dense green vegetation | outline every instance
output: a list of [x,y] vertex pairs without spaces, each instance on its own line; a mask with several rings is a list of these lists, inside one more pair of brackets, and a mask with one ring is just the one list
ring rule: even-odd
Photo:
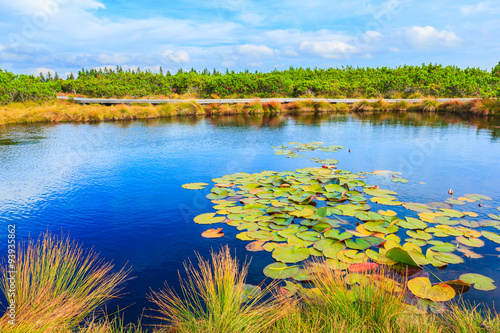
[[132,95],[136,96],[181,94],[194,93],[200,97],[209,98],[213,95],[221,97],[297,97],[305,95],[310,96],[363,98],[368,97],[418,97],[422,96],[457,97],[485,97],[500,96],[500,77],[494,68],[491,72],[475,68],[460,69],[454,66],[445,66],[429,64],[420,66],[404,66],[396,68],[360,68],[348,67],[324,69],[292,68],[282,71],[276,70],[270,73],[228,72],[224,75],[216,71],[211,72],[207,70],[199,73],[194,70],[187,72],[180,71],[174,75],[155,74],[148,71],[122,71],[119,67],[115,70],[81,70],[76,80],[66,80],[61,83],[61,87],[64,92],[74,92],[96,97],[103,97]]
[[176,74],[136,70],[123,71],[120,67],[113,69],[88,70],[82,69],[76,77],[72,74],[65,80],[60,79],[58,75],[50,76],[16,75],[0,70],[0,98],[3,103],[32,100],[42,100],[54,97],[57,92],[86,95],[90,97],[157,96],[167,96],[175,98],[188,93],[191,97],[209,98],[284,97],[373,98],[416,98],[424,96],[443,97],[500,97],[500,64],[490,71],[477,68],[461,69],[455,66],[446,66],[430,64],[419,66],[402,66],[395,68],[361,68],[349,67],[322,69],[296,68],[280,71],[276,70],[268,73],[257,73],[228,71],[224,74],[217,71],[206,70],[199,72],[193,69],[189,72],[180,70]]
[[46,82],[32,75],[17,75],[0,69],[0,103],[7,104],[5,103],[35,101],[45,101],[56,97],[56,92],[60,90],[61,84],[57,81],[50,80]]

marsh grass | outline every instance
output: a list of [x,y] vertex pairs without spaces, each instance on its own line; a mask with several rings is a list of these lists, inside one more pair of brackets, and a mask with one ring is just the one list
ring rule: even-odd
[[500,101],[496,99],[486,98],[482,99],[474,100],[470,103],[470,108],[473,113],[481,115],[491,115],[500,114]]
[[8,267],[2,266],[0,278],[0,288],[8,300],[9,278],[15,277],[16,285],[16,292],[14,298],[16,306],[16,322],[13,327],[9,322],[10,318],[7,312],[0,319],[0,332],[17,332],[21,333],[38,332],[68,332],[79,327],[93,312],[109,300],[118,296],[121,289],[120,285],[126,280],[130,271],[123,268],[117,271],[112,264],[99,259],[98,255],[91,250],[86,252],[76,243],[63,236],[59,237],[45,234],[36,241],[30,239],[25,243],[21,243],[17,250],[16,270],[14,275],[10,275]]
[[436,99],[432,98],[426,98],[418,104],[417,105],[418,110],[422,111],[423,112],[429,113],[438,111],[440,104]]
[[467,103],[452,101],[441,104],[431,98],[416,104],[410,104],[405,101],[389,104],[382,100],[371,103],[365,100],[349,105],[343,103],[331,104],[326,101],[318,101],[308,100],[282,104],[277,101],[262,103],[260,99],[256,99],[247,104],[220,104],[214,103],[202,106],[194,100],[156,105],[144,103],[135,103],[131,105],[120,104],[108,106],[95,104],[87,105],[82,105],[66,101],[61,101],[14,103],[6,105],[0,105],[0,124],[28,123],[91,122],[148,119],[163,117],[180,116],[229,115],[235,114],[288,113],[296,114],[304,112],[362,112],[379,111],[402,112],[409,111],[430,113],[439,111],[444,112],[488,116],[500,114],[500,102],[495,99],[480,99]]
[[280,319],[285,314],[274,306],[272,300],[266,299],[270,289],[266,288],[259,294],[245,302],[245,290],[244,286],[248,271],[248,264],[244,264],[240,269],[238,261],[231,257],[229,249],[226,245],[219,253],[212,252],[210,260],[204,260],[197,254],[198,263],[197,267],[190,262],[185,264],[185,268],[187,275],[187,280],[181,280],[181,286],[182,296],[178,295],[175,291],[167,286],[162,290],[150,293],[149,298],[158,307],[159,319],[170,322],[170,332],[250,332],[265,332],[275,321]]
[[315,262],[308,265],[312,284],[315,288],[299,291],[299,306],[288,310],[289,315],[277,324],[279,332],[285,332],[295,326],[304,327],[304,331],[313,332],[400,332],[411,328],[408,322],[413,315],[408,305],[404,303],[404,294],[405,280],[399,283],[394,280],[394,276],[384,269],[371,273],[350,273],[344,275],[322,262]]
[[373,107],[370,102],[366,100],[362,100],[352,105],[351,110],[355,112],[364,112],[373,111]]

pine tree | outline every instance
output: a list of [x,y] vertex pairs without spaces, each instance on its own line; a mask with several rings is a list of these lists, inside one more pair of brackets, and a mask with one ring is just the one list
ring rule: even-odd
[[39,77],[41,82],[46,82],[46,80],[42,72],[41,71]]
[[163,69],[161,65],[159,71],[160,75],[164,76],[163,75]]

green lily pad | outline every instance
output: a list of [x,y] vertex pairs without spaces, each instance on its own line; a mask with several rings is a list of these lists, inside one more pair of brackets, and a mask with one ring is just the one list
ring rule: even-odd
[[351,238],[352,238],[353,235],[350,233],[345,232],[341,233],[340,232],[338,229],[333,229],[326,231],[324,234],[325,237],[340,240],[345,240]]
[[298,247],[294,245],[285,245],[287,246],[280,247],[275,249],[272,254],[273,258],[278,261],[284,263],[295,263],[303,261],[307,259],[310,255],[309,250],[306,248]]
[[300,269],[298,274],[294,276],[293,277],[294,280],[301,282],[309,281],[311,280],[311,276],[309,275],[309,271],[304,269]]
[[480,239],[476,238],[468,238],[461,236],[455,238],[460,243],[467,246],[472,247],[482,247],[484,246],[484,242]]
[[424,231],[420,230],[415,231],[409,230],[405,233],[409,236],[416,239],[420,239],[428,241],[428,240],[432,239],[432,235]]
[[411,203],[403,203],[402,206],[410,210],[422,213],[428,213],[433,212],[431,207],[425,204],[421,203],[415,203],[409,202]]
[[346,246],[349,248],[357,250],[364,250],[370,247],[371,245],[371,243],[363,239],[357,238],[359,239],[349,239],[345,241]]
[[474,288],[478,290],[489,291],[496,289],[496,286],[492,283],[496,282],[492,279],[483,275],[474,273],[466,273],[468,274],[464,274],[460,275],[459,279],[474,286]]
[[266,276],[271,278],[274,279],[285,279],[290,278],[298,274],[299,272],[299,267],[297,266],[289,266],[283,263],[279,262],[280,263],[273,263],[265,267],[263,271]]
[[390,250],[386,253],[386,257],[396,262],[408,265],[409,266],[416,267],[420,267],[420,266],[417,262],[412,256],[409,252],[401,248],[395,247]]
[[329,238],[324,238],[326,239],[322,239],[314,243],[313,247],[319,251],[325,251],[323,250],[331,246],[334,242],[334,240]]
[[407,229],[413,229],[411,230],[423,229],[427,228],[427,224],[424,222],[418,219],[410,217],[406,217],[406,221],[404,220],[399,220],[396,223],[397,226]]
[[340,243],[334,243],[330,246],[326,248],[322,251],[324,256],[328,258],[335,259],[337,259],[337,255],[339,251],[344,250],[346,246],[344,244],[339,242]]
[[466,198],[478,201],[485,200],[491,201],[493,199],[490,197],[485,195],[477,194],[465,194],[464,197],[466,197]]
[[212,224],[219,223],[223,222],[226,218],[222,216],[223,217],[215,217],[216,213],[207,213],[196,216],[194,219],[194,222],[198,224]]
[[442,208],[436,213],[449,217],[455,217],[459,218],[464,217],[464,213],[461,212],[453,209]]
[[187,184],[182,185],[182,188],[192,190],[196,190],[203,189],[210,184],[204,183],[189,183]]
[[249,284],[243,284],[242,289],[242,293],[241,297],[243,302],[246,303],[251,301],[261,293],[261,288],[258,286],[253,285]]
[[310,231],[310,230],[308,231],[300,232],[296,234],[296,237],[300,238],[300,239],[308,241],[312,241],[314,242],[320,239],[321,239],[321,233],[314,231]]
[[495,220],[500,220],[500,214],[498,215],[492,214],[488,214],[488,218],[489,217]]
[[481,234],[486,238],[496,243],[500,244],[500,235],[499,235],[496,233],[488,231],[482,231]]
[[445,202],[453,205],[465,205],[466,203],[462,201],[450,198],[445,201]]
[[402,178],[392,178],[392,182],[398,183],[402,183],[404,184],[410,182],[406,179]]
[[464,260],[460,257],[452,253],[439,252],[434,255],[434,258],[440,261],[451,264],[459,264],[464,262]]

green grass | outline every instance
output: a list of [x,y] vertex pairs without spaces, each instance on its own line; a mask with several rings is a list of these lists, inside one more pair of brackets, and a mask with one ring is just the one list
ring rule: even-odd
[[36,241],[30,240],[26,243],[21,243],[17,250],[16,273],[11,277],[6,265],[2,267],[0,278],[0,287],[7,299],[9,287],[8,278],[15,277],[16,285],[16,292],[14,298],[16,306],[16,322],[14,326],[9,323],[10,317],[6,314],[0,318],[0,332],[17,332],[21,333],[38,332],[68,332],[80,326],[92,313],[109,300],[118,296],[121,284],[127,280],[128,270],[122,269],[115,271],[113,265],[100,259],[97,254],[92,251],[85,251],[77,244],[64,237],[58,237],[47,234],[42,236]]
[[238,261],[230,256],[229,247],[225,247],[218,253],[212,253],[211,261],[207,261],[198,256],[198,266],[196,267],[191,263],[184,265],[188,276],[187,280],[181,280],[182,297],[168,286],[164,289],[150,294],[149,298],[157,306],[158,318],[169,323],[171,332],[204,332],[208,333],[227,332],[266,332],[271,325],[284,314],[273,305],[273,301],[264,299],[271,289],[267,288],[246,303],[244,298],[245,282],[248,271],[247,263],[240,267]]

